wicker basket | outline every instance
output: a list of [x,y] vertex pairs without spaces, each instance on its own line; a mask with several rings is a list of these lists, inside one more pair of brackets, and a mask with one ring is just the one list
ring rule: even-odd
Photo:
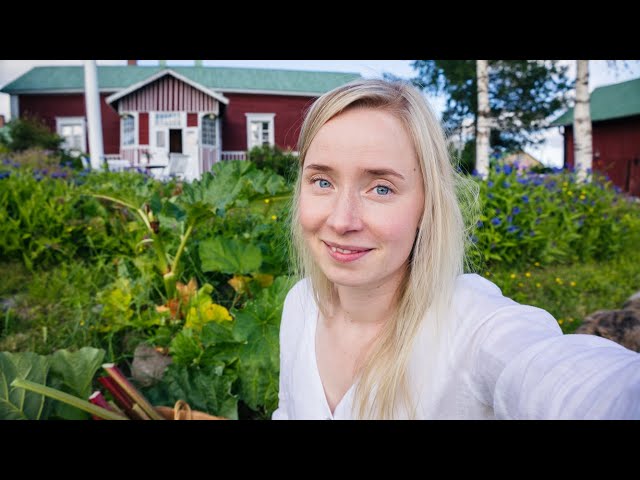
[[198,411],[193,411],[186,402],[182,400],[178,400],[173,408],[164,406],[155,407],[156,411],[162,415],[166,420],[228,420],[225,418],[211,415]]

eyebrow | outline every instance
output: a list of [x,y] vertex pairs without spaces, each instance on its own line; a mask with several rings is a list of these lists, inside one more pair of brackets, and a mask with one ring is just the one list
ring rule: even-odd
[[[390,169],[383,168],[381,169],[363,169],[364,173],[370,176],[381,176],[388,175],[397,177],[403,180],[406,180],[404,176],[394,170]],[[315,164],[310,164],[304,168],[305,170],[310,169],[325,172],[334,172],[333,168],[325,165]]]

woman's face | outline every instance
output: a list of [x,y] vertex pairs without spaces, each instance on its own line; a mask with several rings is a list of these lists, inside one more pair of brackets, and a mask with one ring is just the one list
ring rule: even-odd
[[357,108],[336,116],[321,128],[311,144],[303,164],[299,217],[305,240],[317,263],[329,280],[338,285],[357,287],[377,287],[400,279],[415,239],[424,204],[424,188],[416,154],[409,136],[398,119],[386,111]]

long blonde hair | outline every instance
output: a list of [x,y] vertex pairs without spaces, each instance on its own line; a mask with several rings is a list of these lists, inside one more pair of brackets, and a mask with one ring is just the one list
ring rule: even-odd
[[316,264],[311,252],[305,242],[299,220],[299,203],[301,188],[301,173],[309,147],[322,126],[335,116],[351,108],[368,108],[388,111],[399,119],[410,136],[418,158],[424,185],[425,199],[423,214],[412,252],[408,259],[406,272],[395,295],[395,314],[385,324],[360,371],[354,394],[354,417],[359,418],[391,419],[400,416],[401,405],[410,417],[414,417],[416,408],[409,389],[407,368],[414,340],[429,310],[428,320],[436,332],[440,331],[439,313],[446,309],[451,298],[456,277],[463,272],[465,236],[463,218],[458,204],[456,190],[459,176],[450,162],[445,135],[438,120],[420,91],[405,82],[371,79],[360,79],[339,87],[319,97],[310,108],[302,125],[298,146],[299,155],[298,174],[293,195],[290,221],[291,229],[291,257],[293,272],[299,278],[309,277],[317,304],[324,316],[330,316],[330,308],[338,298],[336,288]]

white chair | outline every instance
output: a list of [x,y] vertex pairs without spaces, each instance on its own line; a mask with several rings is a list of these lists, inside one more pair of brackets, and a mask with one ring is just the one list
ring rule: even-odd
[[167,176],[170,178],[175,177],[182,180],[185,176],[188,164],[189,156],[181,154],[171,153],[169,156],[168,172]]

